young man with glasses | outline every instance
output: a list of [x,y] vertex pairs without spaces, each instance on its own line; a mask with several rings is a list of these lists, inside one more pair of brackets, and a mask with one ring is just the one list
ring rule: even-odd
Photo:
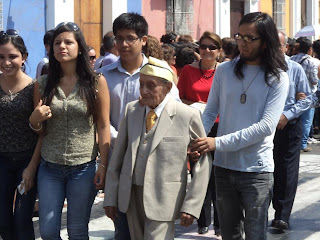
[[218,212],[222,238],[226,240],[237,239],[244,239],[243,230],[245,234],[245,239],[267,240],[267,232],[268,209],[272,197],[273,175],[274,167],[272,149],[273,151],[273,137],[283,109],[288,89],[288,77],[285,72],[287,69],[284,57],[280,51],[280,46],[277,29],[271,17],[267,14],[259,12],[246,14],[239,23],[239,33],[235,34],[241,56],[219,66],[216,71],[214,80],[210,92],[206,108],[202,118],[206,133],[210,131],[218,114],[220,120],[216,138],[198,138],[193,145],[191,156],[195,158],[209,151],[215,150],[214,165]]
[[[115,38],[116,45],[119,55],[119,59],[115,62],[98,70],[97,72],[101,72],[106,77],[109,89],[110,97],[110,114],[111,152],[117,137],[121,120],[124,114],[125,108],[128,103],[139,99],[140,95],[139,86],[140,68],[146,64],[148,60],[142,53],[142,47],[146,44],[148,32],[148,24],[145,19],[141,15],[134,13],[123,13],[113,21],[113,31]],[[130,240],[130,237],[126,215],[118,210],[116,219],[114,220],[115,228],[115,240]],[[175,99],[179,99],[178,90],[174,84],[171,91]]]

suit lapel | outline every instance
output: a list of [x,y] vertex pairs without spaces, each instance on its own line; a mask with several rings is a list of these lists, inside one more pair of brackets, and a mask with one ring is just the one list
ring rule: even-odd
[[163,138],[167,132],[170,128],[172,124],[173,123],[172,118],[176,113],[176,102],[170,96],[160,116],[158,125],[155,131],[153,140],[150,152],[150,155]]
[[139,104],[135,113],[132,119],[131,126],[132,126],[131,129],[132,142],[131,146],[132,150],[132,171],[135,164],[136,156],[139,144],[140,144],[140,140],[141,134],[143,130],[142,128],[143,126],[145,111],[145,107]]

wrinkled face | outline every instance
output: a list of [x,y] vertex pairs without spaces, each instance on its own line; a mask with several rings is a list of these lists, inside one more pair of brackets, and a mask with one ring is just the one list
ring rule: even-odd
[[210,50],[210,48],[215,47],[217,47],[213,40],[209,39],[210,38],[206,38],[202,40],[199,46],[200,46],[199,49],[200,56],[202,60],[215,61],[218,57],[220,53],[220,51],[218,48],[214,50]]
[[54,40],[53,45],[53,49],[54,55],[57,61],[61,63],[66,62],[72,61],[76,61],[77,57],[78,57],[79,51],[78,43],[75,38],[73,32],[63,32],[58,35]]
[[[237,40],[238,46],[240,52],[240,56],[247,64],[252,65],[259,65],[260,63],[261,57],[265,47],[264,43],[263,45],[260,38],[251,42],[247,42],[242,39],[243,40]],[[255,23],[246,23],[239,26],[239,33],[244,37],[246,36],[255,38],[259,38],[260,37],[256,26]]]
[[136,33],[135,30],[127,29],[121,29],[117,31],[115,38],[116,47],[120,56],[122,60],[128,61],[131,60],[135,60],[138,56],[142,54],[142,47],[146,45],[147,36],[143,36],[142,38],[139,38]]
[[149,107],[152,109],[156,108],[163,100],[168,93],[170,92],[171,86],[172,86],[170,82],[166,83],[163,82],[160,78],[143,74],[140,73],[140,92],[141,98],[140,102],[144,105]]
[[8,43],[0,46],[0,69],[5,76],[12,76],[16,75],[19,70],[21,70],[21,68],[26,59],[26,56],[22,56],[21,52],[11,43],[10,42]]
[[94,65],[96,61],[96,53],[94,49],[92,49],[88,51],[89,59],[91,67],[94,68]]

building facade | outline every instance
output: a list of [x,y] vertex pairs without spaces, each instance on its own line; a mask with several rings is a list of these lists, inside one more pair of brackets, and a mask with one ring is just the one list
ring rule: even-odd
[[190,34],[195,40],[199,38],[204,31],[214,31],[222,37],[233,36],[238,30],[239,20],[247,13],[258,11],[266,12],[273,17],[279,29],[286,32],[288,36],[292,37],[305,25],[319,24],[319,0],[200,0],[85,0],[32,0],[28,1],[22,0],[0,0],[0,30],[12,28],[17,29],[25,40],[29,53],[27,73],[34,78],[37,64],[44,56],[45,52],[42,40],[45,31],[53,28],[62,21],[69,21],[76,22],[82,30],[88,44],[93,46],[98,54],[103,34],[111,30],[113,20],[124,12],[136,12],[144,16],[149,24],[149,34],[159,38],[167,32],[173,31],[179,34]]

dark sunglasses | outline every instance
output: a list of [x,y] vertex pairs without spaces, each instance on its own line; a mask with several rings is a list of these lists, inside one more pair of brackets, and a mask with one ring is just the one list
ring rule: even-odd
[[19,32],[17,30],[13,29],[9,29],[5,31],[0,31],[0,37],[2,37],[6,35],[11,36],[18,36],[19,34]]
[[55,30],[61,27],[62,26],[66,26],[73,30],[73,31],[77,31],[79,30],[79,26],[75,23],[71,22],[62,22],[58,24],[55,28]]
[[96,56],[89,56],[90,61],[92,61],[96,59]]
[[206,50],[208,48],[210,50],[215,50],[219,48],[215,45],[212,45],[200,44],[199,48],[203,50]]

